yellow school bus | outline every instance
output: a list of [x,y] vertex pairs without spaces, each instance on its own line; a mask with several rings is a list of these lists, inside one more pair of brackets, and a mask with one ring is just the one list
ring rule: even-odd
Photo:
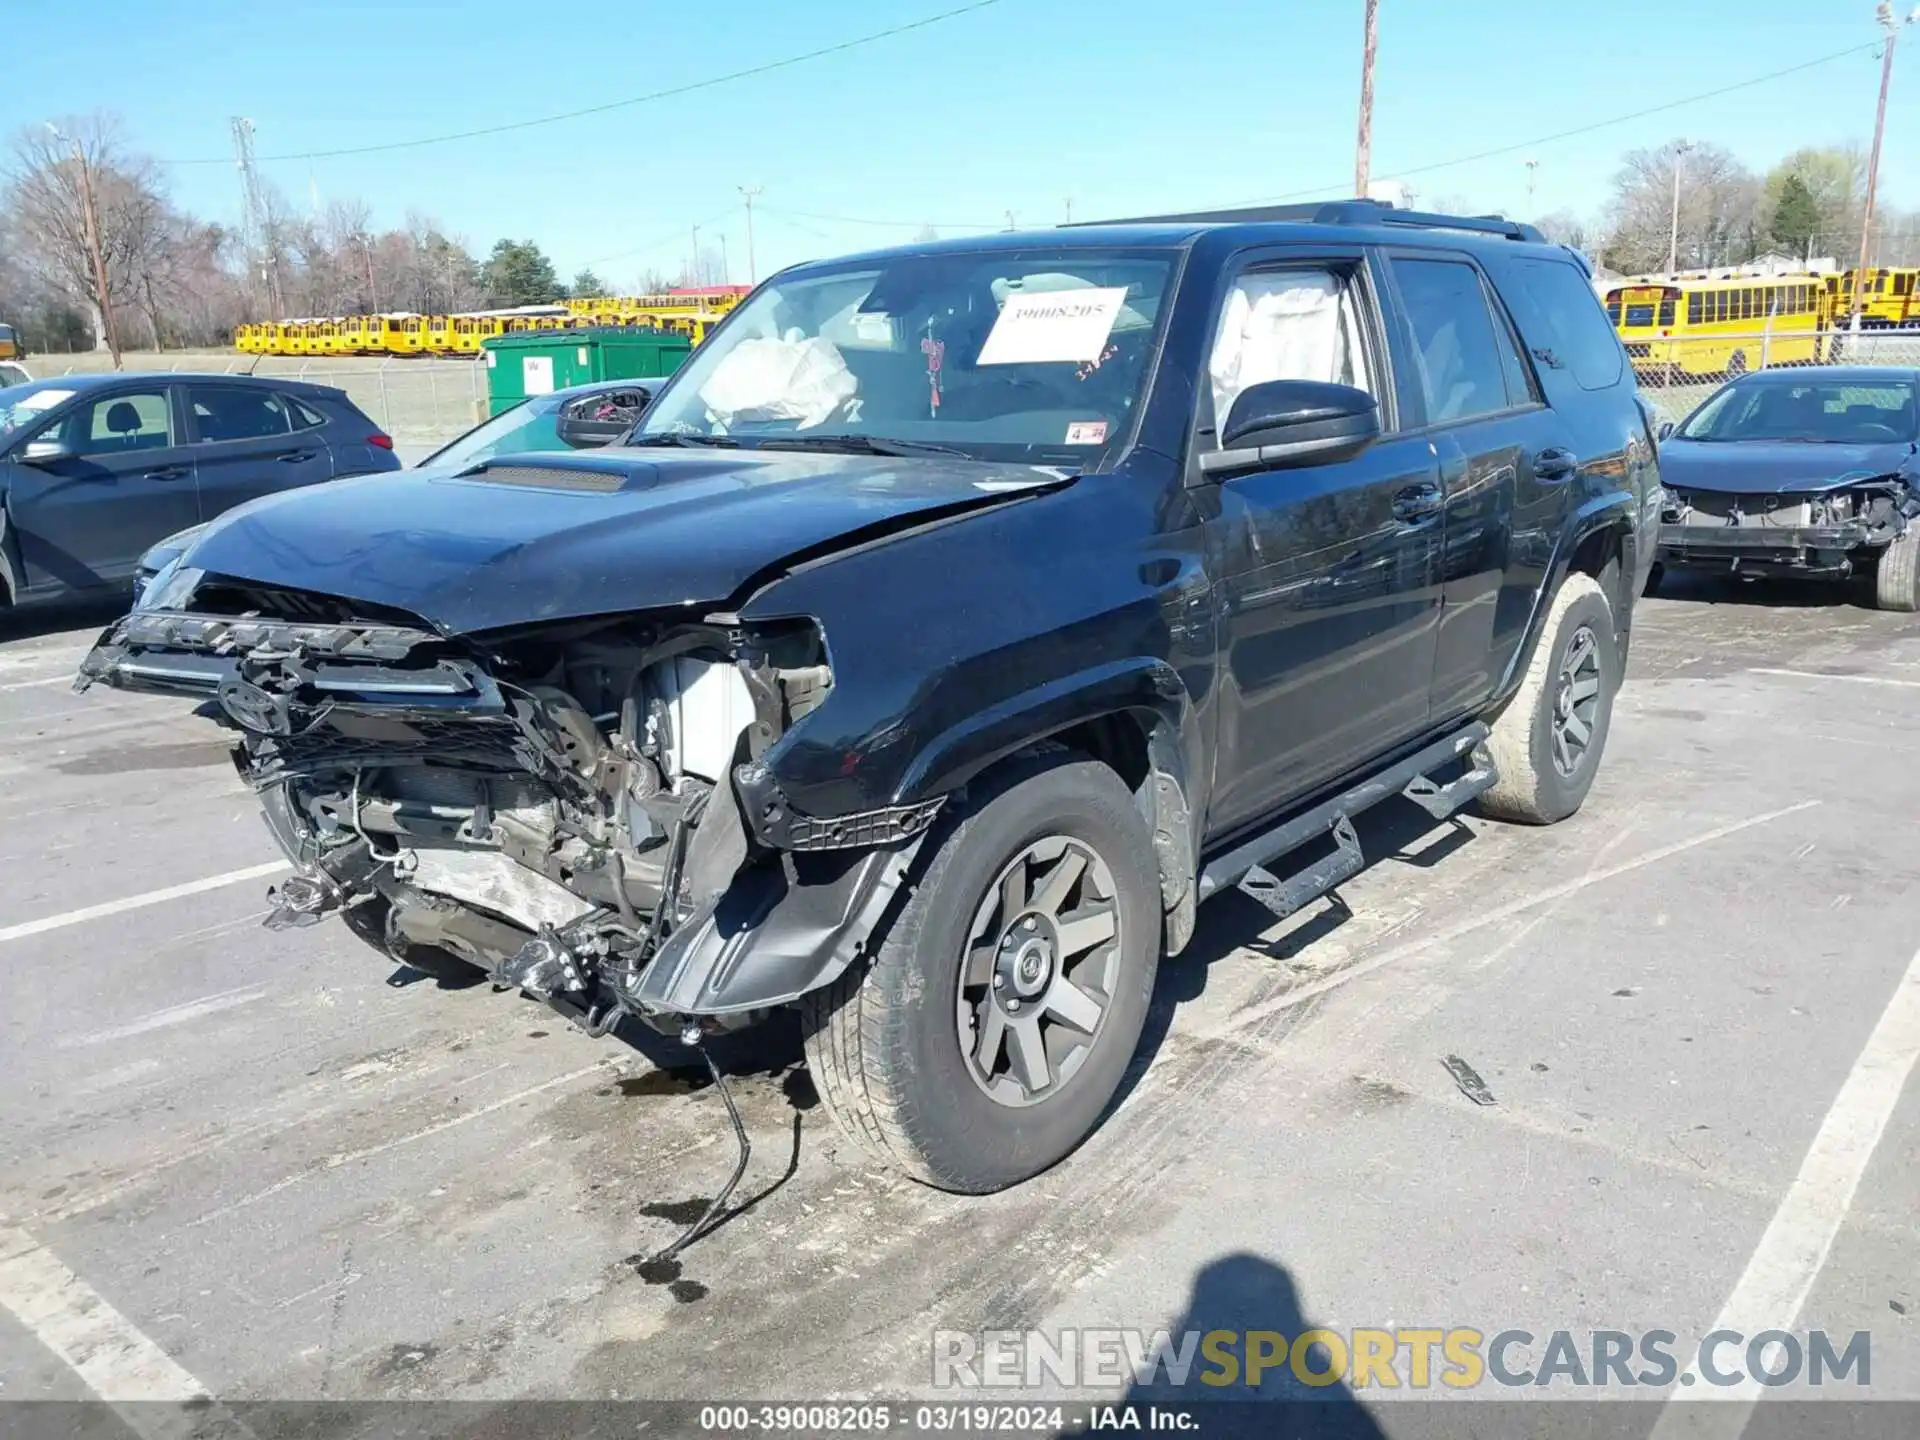
[[1837,327],[1849,326],[1856,301],[1856,281],[1859,285],[1858,296],[1862,328],[1884,328],[1920,326],[1920,268],[1885,268],[1871,267],[1863,271],[1851,269],[1841,275],[1825,276],[1831,324]]
[[1618,285],[1606,292],[1606,309],[1642,379],[1670,379],[1735,375],[1772,365],[1819,360],[1830,306],[1821,278],[1807,274],[1773,277],[1685,278]]

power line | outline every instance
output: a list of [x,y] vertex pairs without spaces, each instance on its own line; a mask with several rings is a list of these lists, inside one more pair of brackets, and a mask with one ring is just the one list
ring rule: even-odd
[[[786,68],[872,44],[941,23],[1000,4],[1004,0],[975,0],[962,6],[814,50],[662,90],[562,113],[435,136],[343,148],[287,153],[258,157],[263,161],[310,160],[389,152],[483,137],[554,124],[683,95]],[[167,165],[184,166],[232,163],[230,156],[160,162]]]
[[[663,248],[667,244],[677,241],[688,233],[688,227],[683,224],[663,233],[659,238],[628,249],[592,258],[581,263],[589,267],[599,264],[643,254]],[[735,213],[741,207],[730,206],[693,224],[694,229],[705,228]]]
[[[1396,177],[1418,175],[1503,156],[1586,134],[1770,82],[1877,48],[1878,41],[1853,46],[1761,76],[1566,130],[1455,158],[1391,171]],[[1336,189],[1340,182],[1236,202],[1235,206],[1264,204],[1325,195]]]

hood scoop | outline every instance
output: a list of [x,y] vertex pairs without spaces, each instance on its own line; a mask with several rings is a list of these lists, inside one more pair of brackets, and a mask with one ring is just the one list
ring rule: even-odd
[[507,463],[488,462],[479,467],[461,473],[457,478],[466,482],[580,493],[610,494],[651,487],[657,480],[657,474],[650,465],[607,465],[568,460],[553,464],[542,463],[536,456],[516,455]]

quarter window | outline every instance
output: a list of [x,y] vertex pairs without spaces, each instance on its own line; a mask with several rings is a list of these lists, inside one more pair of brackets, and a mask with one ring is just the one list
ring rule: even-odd
[[[1620,378],[1624,363],[1619,339],[1596,303],[1591,288],[1574,266],[1547,260],[1517,260],[1510,263],[1545,333],[1533,338],[1536,349],[1543,346],[1568,368],[1582,389],[1597,390],[1612,387]],[[1697,293],[1688,298],[1690,318],[1697,323],[1705,318],[1707,297]]]

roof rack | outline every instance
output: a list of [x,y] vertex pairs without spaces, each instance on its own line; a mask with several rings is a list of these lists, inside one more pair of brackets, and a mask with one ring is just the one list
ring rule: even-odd
[[1074,222],[1074,226],[1143,223],[1185,223],[1208,224],[1288,222],[1333,225],[1401,226],[1450,230],[1498,236],[1517,241],[1545,243],[1545,237],[1536,227],[1496,215],[1468,217],[1399,209],[1383,201],[1351,199],[1336,201],[1121,218],[1099,221]]

